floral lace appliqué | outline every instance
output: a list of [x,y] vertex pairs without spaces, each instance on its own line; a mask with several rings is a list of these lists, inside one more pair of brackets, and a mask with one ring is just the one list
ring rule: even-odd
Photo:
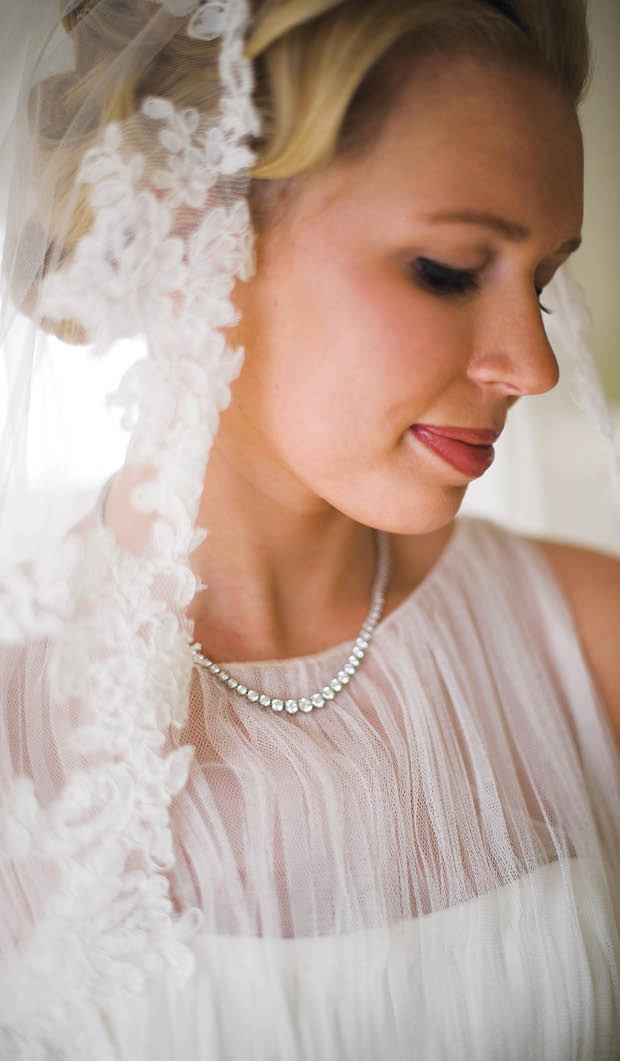
[[[191,667],[188,623],[183,613],[197,586],[186,560],[200,533],[195,524],[204,472],[221,411],[230,400],[230,385],[242,366],[243,350],[230,347],[221,329],[237,320],[231,296],[235,281],[252,273],[252,231],[244,191],[247,170],[254,160],[246,142],[258,127],[251,101],[252,71],[242,52],[248,9],[244,0],[198,5],[181,0],[166,0],[164,6],[173,15],[190,15],[186,31],[199,40],[220,37],[220,108],[215,118],[153,97],[128,126],[108,125],[99,143],[86,152],[77,179],[88,191],[93,223],[68,260],[43,280],[42,305],[50,320],[77,320],[103,352],[116,339],[135,336],[146,352],[130,369],[116,394],[133,426],[131,460],[151,472],[131,496],[134,506],[150,518],[150,531],[139,555],[121,551],[108,527],[90,527],[57,569],[66,587],[53,601],[32,590],[23,605],[28,569],[18,570],[6,584],[22,601],[16,639],[53,632],[49,672],[51,714],[69,705],[78,721],[63,751],[64,784],[52,802],[40,801],[35,780],[17,777],[4,804],[0,832],[13,873],[26,879],[36,860],[49,880],[50,897],[30,936],[0,974],[2,1045],[8,1055],[85,1057],[102,1030],[101,1010],[116,1005],[156,976],[188,977],[193,959],[186,942],[200,920],[196,911],[174,918],[165,872],[173,860],[169,815],[170,802],[187,781],[192,749],[164,750],[169,726],[182,724],[187,708]],[[140,147],[135,127],[150,129],[153,151]]]

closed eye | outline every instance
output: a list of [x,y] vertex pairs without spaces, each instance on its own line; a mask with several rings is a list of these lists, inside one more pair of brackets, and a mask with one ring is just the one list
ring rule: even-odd
[[465,295],[479,288],[475,272],[471,270],[456,269],[424,257],[417,257],[411,266],[413,274],[418,283],[427,290],[438,295]]
[[[456,269],[439,262],[423,257],[417,257],[411,265],[412,271],[417,282],[425,289],[438,296],[467,295],[479,289],[477,274],[474,270]],[[535,289],[541,311],[548,314],[552,311],[539,302],[543,288],[536,285]]]

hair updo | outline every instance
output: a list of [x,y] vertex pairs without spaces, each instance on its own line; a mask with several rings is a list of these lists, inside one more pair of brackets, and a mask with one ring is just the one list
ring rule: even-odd
[[381,123],[416,59],[435,54],[449,58],[465,55],[536,71],[577,106],[585,89],[589,72],[589,47],[584,4],[575,0],[356,0],[270,0],[257,4],[256,21],[246,49],[255,62],[257,103],[264,120],[256,179],[292,177],[322,166],[339,153],[362,152],[375,139]]
[[[588,82],[589,48],[584,0],[251,0],[252,20],[246,53],[254,62],[256,81],[255,101],[264,123],[254,175],[258,180],[292,177],[324,165],[340,151],[363,146],[373,136],[405,72],[418,56],[436,52],[447,56],[462,53],[521,66],[539,73],[577,106]],[[98,125],[135,114],[146,95],[164,95],[180,106],[212,107],[213,86],[217,79],[217,47],[186,36],[185,21],[162,15],[160,27],[177,26],[152,47],[152,57],[136,79],[127,74],[116,79],[101,107]],[[152,0],[118,0],[101,5],[99,0],[82,0],[62,20],[68,32],[77,31],[77,76],[66,82],[66,118],[129,43],[157,10]]]
[[[584,0],[251,0],[252,19],[245,49],[255,72],[255,103],[261,119],[261,132],[254,146],[258,158],[251,175],[250,204],[259,229],[269,220],[269,181],[289,180],[320,168],[339,155],[362,152],[374,140],[407,75],[418,58],[434,54],[446,58],[468,56],[534,71],[577,106],[586,87],[589,70],[589,49]],[[218,108],[218,43],[193,39],[186,34],[186,18],[173,16],[154,0],[81,0],[71,3],[62,23],[74,42],[75,62],[72,72],[47,78],[38,85],[31,101],[31,121],[37,131],[40,214],[50,249],[45,262],[56,267],[92,225],[86,189],[74,187],[81,158],[108,122],[133,122],[134,135],[139,146],[141,104],[148,96],[165,96],[178,107],[195,107],[207,113]]]

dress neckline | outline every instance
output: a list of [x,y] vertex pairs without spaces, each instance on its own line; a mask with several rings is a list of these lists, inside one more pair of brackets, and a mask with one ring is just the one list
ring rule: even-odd
[[[453,555],[459,551],[461,543],[464,539],[465,527],[471,523],[471,517],[462,516],[454,520],[452,532],[439,555],[424,577],[402,601],[380,621],[375,631],[373,641],[375,645],[394,622],[398,621],[414,604],[418,604],[432,589],[437,580],[451,561]],[[333,655],[345,655],[355,640],[355,636],[348,640],[340,642],[318,652],[295,657],[250,661],[228,660],[217,661],[224,668],[249,668],[255,673],[264,668],[271,670],[284,669],[294,664],[306,665],[323,663]]]

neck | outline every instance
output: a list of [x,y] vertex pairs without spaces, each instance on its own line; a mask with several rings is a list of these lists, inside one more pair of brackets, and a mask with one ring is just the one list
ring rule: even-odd
[[188,613],[194,621],[194,634],[211,658],[225,660],[284,658],[313,653],[356,635],[367,613],[376,565],[374,532],[343,515],[321,499],[287,480],[282,470],[254,460],[250,468],[247,458],[216,445],[211,455],[198,522],[208,530],[207,538],[192,556],[192,567],[207,589],[197,594]]

